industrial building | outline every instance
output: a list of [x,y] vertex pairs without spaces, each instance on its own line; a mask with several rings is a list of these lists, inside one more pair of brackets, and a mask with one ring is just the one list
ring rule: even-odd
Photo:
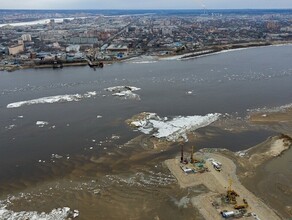
[[15,45],[8,47],[9,53],[9,55],[16,55],[24,51],[24,45],[22,44],[18,44],[16,45]]

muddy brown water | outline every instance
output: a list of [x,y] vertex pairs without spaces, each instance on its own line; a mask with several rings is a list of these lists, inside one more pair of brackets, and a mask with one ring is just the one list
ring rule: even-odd
[[[116,64],[94,71],[86,67],[65,68],[61,70],[44,69],[40,70],[22,70],[10,73],[0,71],[0,197],[4,200],[8,197],[13,196],[11,207],[15,211],[26,210],[49,211],[53,208],[67,206],[80,210],[80,219],[153,219],[157,216],[161,219],[192,219],[198,215],[197,211],[188,205],[178,205],[181,199],[191,194],[187,191],[181,189],[161,162],[178,154],[178,150],[175,145],[163,150],[146,149],[140,145],[128,147],[122,145],[141,134],[126,126],[124,121],[134,115],[144,111],[155,112],[161,116],[194,115],[204,115],[210,113],[228,113],[237,117],[245,118],[248,109],[277,106],[291,103],[292,72],[290,58],[292,54],[291,46],[274,47],[256,48],[219,54],[186,61],[164,61],[148,64],[128,63]],[[202,142],[197,142],[199,148],[224,146],[235,151],[244,149],[270,136],[271,132],[264,129],[255,133],[233,134],[216,130],[217,135]],[[97,96],[75,102],[33,105],[12,109],[5,108],[10,103],[55,95],[74,94],[83,94],[89,91],[97,91]],[[118,85],[129,85],[142,88],[135,93],[140,94],[141,100],[124,100],[113,96],[103,89]],[[46,121],[50,124],[42,128],[36,127],[36,121]],[[62,155],[61,159],[51,158],[52,154]],[[121,137],[113,140],[113,135]],[[9,130],[10,125],[16,125]]]
[[256,195],[264,199],[265,202],[273,208],[278,211],[280,215],[286,219],[291,218],[292,214],[292,184],[291,186],[292,178],[292,159],[292,148],[288,150],[280,156],[272,160],[267,162],[259,167],[256,171],[256,175],[251,178],[248,178],[244,181],[247,187]]

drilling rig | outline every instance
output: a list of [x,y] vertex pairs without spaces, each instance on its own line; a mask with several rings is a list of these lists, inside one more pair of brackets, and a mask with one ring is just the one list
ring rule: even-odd
[[195,161],[193,157],[194,151],[194,146],[192,146],[192,149],[190,161],[192,163],[196,162]]
[[233,190],[232,189],[232,180],[230,177],[229,181],[229,185],[227,191],[226,200],[231,204],[235,204],[237,203],[236,198],[236,197],[240,196]]

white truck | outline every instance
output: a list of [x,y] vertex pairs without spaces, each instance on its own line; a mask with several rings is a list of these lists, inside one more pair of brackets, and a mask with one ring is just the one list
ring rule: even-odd
[[222,213],[221,211],[222,217],[227,218],[233,217],[235,214],[235,212],[233,211],[223,211]]
[[215,170],[219,171],[220,173],[222,165],[222,164],[216,161],[213,161],[211,162]]

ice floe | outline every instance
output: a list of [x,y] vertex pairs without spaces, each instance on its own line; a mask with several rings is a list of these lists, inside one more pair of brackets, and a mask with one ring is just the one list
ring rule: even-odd
[[113,135],[112,134],[111,139],[116,140],[120,139],[120,136],[116,135]]
[[70,94],[53,96],[45,97],[24,101],[17,102],[11,103],[7,105],[7,108],[17,108],[25,105],[42,104],[48,104],[60,102],[66,102],[79,101],[84,98],[91,98],[92,96],[96,96],[97,93],[94,91],[90,92],[88,92],[84,94]]
[[5,127],[5,129],[10,130],[16,127],[16,125],[15,124],[11,124],[11,125]]
[[38,127],[43,127],[49,124],[48,122],[44,121],[37,121],[36,124]]
[[132,86],[114,86],[116,87],[111,87],[104,89],[107,91],[114,92],[127,90],[126,91],[128,90],[131,91],[137,91],[141,89],[141,88],[136,87]]
[[242,151],[239,151],[234,154],[238,155],[240,157],[246,157],[248,155],[246,150]]
[[63,157],[63,156],[56,154],[52,154],[51,157],[51,159],[62,159]]
[[140,96],[137,94],[133,92],[136,91],[140,90],[140,88],[132,86],[116,86],[114,87],[110,87],[105,89],[106,91],[113,92],[112,96],[117,96],[122,97],[126,99],[133,99],[140,100]]
[[[292,103],[284,105],[281,106],[273,107],[267,107],[252,109],[247,109],[247,112],[252,112],[250,113],[259,112],[271,113],[276,112],[282,112],[292,108]],[[263,114],[262,117],[267,117],[267,115],[265,114]]]
[[161,173],[163,172],[145,171],[143,172],[138,172],[132,175],[127,176],[117,175],[106,175],[104,179],[102,181],[104,182],[101,184],[111,184],[116,183],[121,184],[125,184],[129,186],[145,186],[143,187],[152,186],[156,187],[159,186],[166,186],[174,183],[176,180],[172,175]]
[[25,211],[15,212],[11,210],[8,210],[7,207],[3,201],[0,201],[0,219],[11,220],[22,220],[26,219],[33,220],[63,220],[71,218],[75,218],[79,215],[79,211],[77,210],[71,211],[70,207],[66,207],[54,209],[49,213],[39,213],[35,211]]
[[137,127],[140,132],[147,134],[151,134],[155,137],[160,138],[164,138],[169,141],[178,141],[181,137],[187,142],[187,133],[195,130],[202,127],[208,126],[219,118],[221,114],[217,113],[212,114],[208,114],[204,116],[197,116],[199,115],[191,116],[178,116],[171,119],[159,117],[156,113],[143,113],[144,117],[138,119],[131,122],[130,125]]
[[153,60],[152,61],[148,61],[144,60],[145,61],[135,61],[131,63],[138,64],[152,64],[158,62]]

